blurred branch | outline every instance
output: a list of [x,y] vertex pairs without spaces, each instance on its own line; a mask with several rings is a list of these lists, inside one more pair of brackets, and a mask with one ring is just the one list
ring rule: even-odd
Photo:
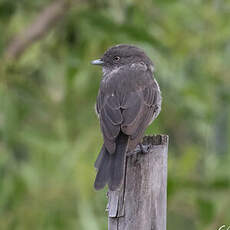
[[5,57],[8,59],[14,59],[20,57],[25,50],[36,41],[40,39],[46,35],[54,26],[54,25],[62,19],[64,15],[69,9],[71,5],[71,1],[69,0],[58,0],[53,2],[40,12],[35,20],[21,33],[15,37],[11,43],[10,43],[5,52]]

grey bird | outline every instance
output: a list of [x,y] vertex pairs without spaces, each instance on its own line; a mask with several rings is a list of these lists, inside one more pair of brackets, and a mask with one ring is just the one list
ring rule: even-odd
[[119,188],[123,180],[126,157],[126,153],[132,151],[141,141],[146,129],[155,119],[159,115],[161,108],[161,94],[159,86],[153,75],[154,69],[153,64],[149,57],[145,54],[143,50],[132,45],[120,44],[111,48],[106,51],[101,59],[92,61],[92,64],[102,66],[103,74],[97,99],[96,106],[96,112],[99,118],[101,130],[103,135],[104,142],[99,155],[95,163],[95,168],[97,169],[97,173],[94,185],[96,190],[102,189],[107,183],[110,190],[114,191]]

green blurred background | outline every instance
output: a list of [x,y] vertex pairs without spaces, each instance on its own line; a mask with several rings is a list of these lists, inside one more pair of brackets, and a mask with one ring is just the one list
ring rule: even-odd
[[[156,77],[162,89],[163,99],[162,111],[158,119],[147,130],[147,134],[163,133],[170,135],[168,171],[168,209],[167,218],[168,230],[184,229],[191,230],[214,230],[223,225],[230,225],[230,95],[230,0],[135,0],[113,1],[99,0],[95,1],[65,0],[52,1],[48,0],[0,0],[0,151],[0,230],[100,230],[107,230],[106,203],[106,190],[96,192],[93,188],[95,170],[93,165],[102,143],[102,138],[97,118],[94,112],[94,106],[101,76],[101,69],[90,65],[90,61],[101,56],[108,47],[120,43],[134,44],[144,49],[155,63]],[[15,58],[10,52],[14,39],[23,39],[31,28],[37,29],[33,24],[37,19],[45,21],[45,17],[39,17],[46,8],[64,1],[63,12],[48,27],[46,33],[42,34]]]

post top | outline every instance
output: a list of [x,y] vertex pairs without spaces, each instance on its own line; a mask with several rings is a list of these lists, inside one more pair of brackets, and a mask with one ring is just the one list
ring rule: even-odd
[[156,134],[158,135],[146,136],[143,138],[143,142],[141,142],[145,145],[151,144],[152,145],[161,145],[168,144],[169,137],[168,135],[160,134]]

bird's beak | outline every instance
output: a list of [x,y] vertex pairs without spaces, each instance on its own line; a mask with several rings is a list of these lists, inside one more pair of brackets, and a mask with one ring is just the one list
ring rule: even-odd
[[91,64],[96,65],[103,65],[105,63],[100,59],[96,59],[98,60],[93,60],[91,63]]

